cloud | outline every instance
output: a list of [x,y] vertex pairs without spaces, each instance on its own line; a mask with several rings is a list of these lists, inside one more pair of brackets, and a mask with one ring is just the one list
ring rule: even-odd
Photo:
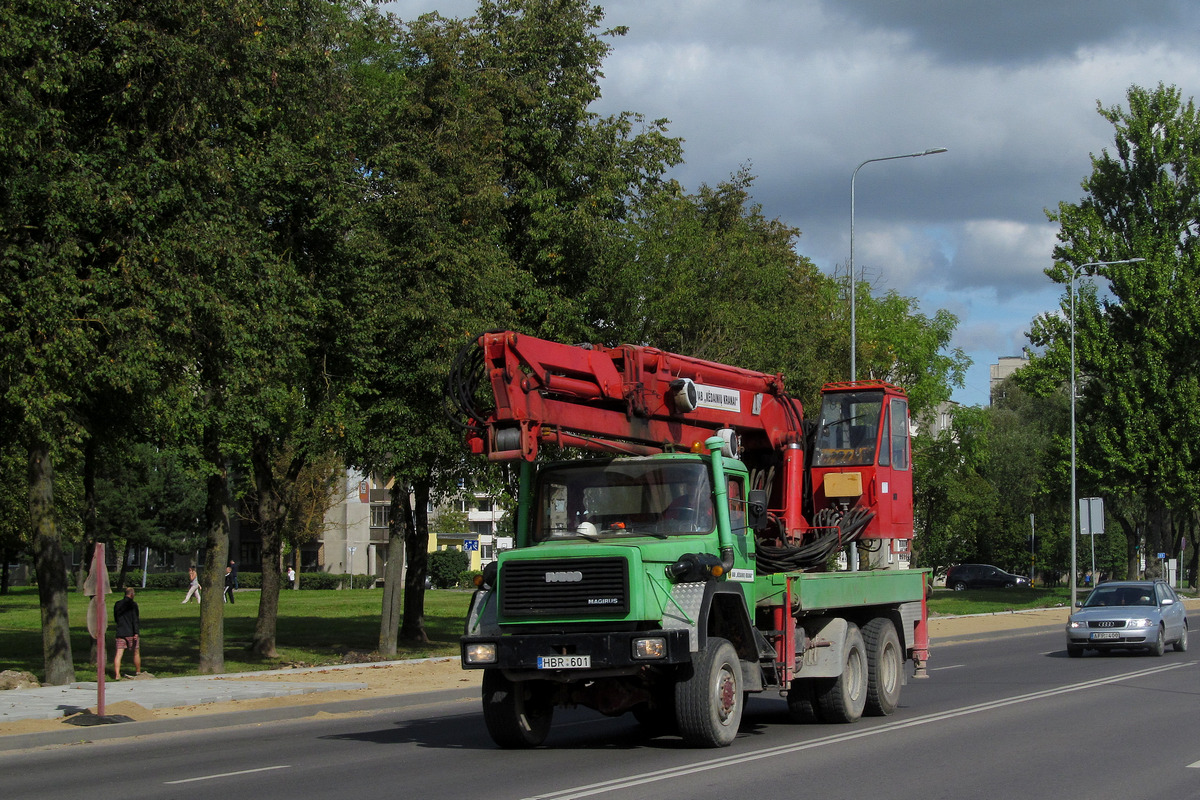
[[[881,292],[891,288],[919,299],[926,314],[944,306],[958,313],[962,324],[955,341],[977,361],[966,402],[986,403],[988,359],[1020,353],[1030,319],[1055,307],[1063,291],[1042,273],[1051,262],[1056,230],[1043,211],[1082,198],[1081,181],[1092,171],[1090,156],[1112,146],[1113,130],[1095,106],[1123,105],[1130,85],[1174,84],[1188,97],[1200,95],[1200,14],[1184,0],[1138,3],[1103,0],[1069,3],[1023,0],[989,3],[936,0],[608,0],[604,25],[628,25],[628,36],[613,38],[597,113],[628,110],[671,120],[671,134],[684,138],[686,162],[673,173],[689,190],[719,182],[747,163],[758,177],[752,191],[766,213],[802,230],[798,249],[827,272],[844,271],[849,257],[851,177],[862,160],[944,146],[946,154],[868,164],[855,181],[855,260]],[[476,4],[465,0],[402,0],[388,5],[404,18],[437,6],[446,16],[470,16]]]

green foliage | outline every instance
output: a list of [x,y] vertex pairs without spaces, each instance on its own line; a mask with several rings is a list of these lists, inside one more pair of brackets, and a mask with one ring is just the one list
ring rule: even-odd
[[469,556],[465,551],[448,549],[431,552],[428,558],[429,575],[434,587],[439,588],[452,588],[458,584],[469,565]]
[[[1076,361],[1080,392],[1077,408],[1080,496],[1101,494],[1132,536],[1139,526],[1148,528],[1148,548],[1172,553],[1200,500],[1200,352],[1195,343],[1200,316],[1200,122],[1193,100],[1184,101],[1178,88],[1159,85],[1154,89],[1132,86],[1127,93],[1128,108],[1098,106],[1099,112],[1114,128],[1114,148],[1092,156],[1092,173],[1083,181],[1084,196],[1078,203],[1062,203],[1047,216],[1060,225],[1054,267],[1046,271],[1054,281],[1069,285],[1072,273],[1081,276],[1074,306]],[[1031,366],[1031,384],[1045,391],[1067,379],[1069,365],[1071,297],[1064,298],[1064,316],[1044,315],[1035,320],[1030,340],[1047,350]],[[1087,278],[1090,274],[1107,278],[1110,295],[1101,299]],[[1096,267],[1087,263],[1142,258],[1142,263]]]
[[919,415],[950,399],[953,388],[962,386],[971,359],[959,348],[950,349],[949,344],[958,320],[948,311],[940,309],[931,317],[921,314],[916,299],[904,297],[891,290],[878,298],[861,290],[856,311],[856,338],[858,350],[858,376],[889,381],[906,388],[913,415]]
[[918,538],[915,544],[918,564],[939,569],[954,563],[989,563],[1026,575],[1030,566],[1030,515],[1034,515],[1036,527],[1036,566],[1039,571],[1063,572],[1068,569],[1070,540],[1067,536],[1063,487],[1068,483],[1063,471],[1061,443],[1065,422],[1062,396],[1039,398],[1024,393],[1013,378],[998,390],[995,405],[983,408],[957,408],[952,414],[952,428],[937,437],[921,436],[914,438],[914,503]]

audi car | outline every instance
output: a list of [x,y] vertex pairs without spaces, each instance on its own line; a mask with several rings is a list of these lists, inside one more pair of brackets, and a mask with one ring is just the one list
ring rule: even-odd
[[1162,656],[1168,644],[1178,652],[1187,651],[1188,629],[1184,604],[1171,586],[1165,581],[1106,581],[1094,589],[1070,617],[1066,629],[1067,652],[1070,657],[1080,657],[1085,650],[1135,649],[1144,650],[1155,656]]

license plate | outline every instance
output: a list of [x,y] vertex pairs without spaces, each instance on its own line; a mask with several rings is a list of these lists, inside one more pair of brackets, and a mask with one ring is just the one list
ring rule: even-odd
[[1093,640],[1115,640],[1120,638],[1121,634],[1115,631],[1109,632],[1092,632],[1090,638]]
[[589,655],[570,655],[568,656],[552,656],[538,657],[537,664],[538,669],[575,669],[590,668],[591,664]]

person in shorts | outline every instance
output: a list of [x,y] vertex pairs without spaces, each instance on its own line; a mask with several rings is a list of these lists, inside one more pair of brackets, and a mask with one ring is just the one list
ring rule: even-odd
[[114,656],[114,680],[121,680],[121,665],[125,650],[132,650],[135,675],[141,673],[140,643],[139,639],[140,627],[140,614],[138,606],[134,599],[135,589],[129,586],[125,591],[124,597],[114,605],[114,619],[116,626],[116,646]]

